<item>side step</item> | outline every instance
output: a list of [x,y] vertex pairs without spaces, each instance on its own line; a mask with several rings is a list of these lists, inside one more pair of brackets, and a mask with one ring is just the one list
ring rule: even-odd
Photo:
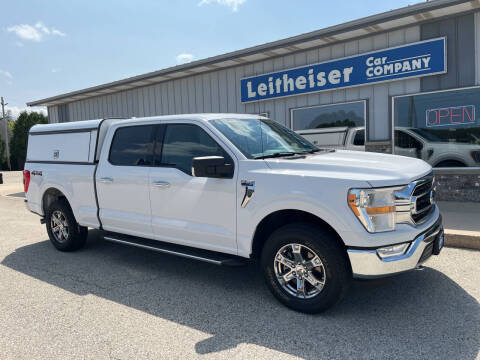
[[112,242],[136,247],[158,252],[201,261],[217,265],[234,266],[242,266],[246,264],[246,259],[232,255],[225,254],[211,251],[173,244],[163,242],[114,233],[108,233],[108,232],[103,235],[104,240]]

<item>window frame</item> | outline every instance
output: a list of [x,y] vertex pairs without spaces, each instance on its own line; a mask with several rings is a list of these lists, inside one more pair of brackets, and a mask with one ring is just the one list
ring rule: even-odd
[[[110,146],[107,158],[108,163],[113,166],[122,167],[152,167],[154,163],[154,158],[156,146],[156,140],[155,142],[156,135],[158,128],[158,124],[150,124],[146,124],[130,125],[117,127],[114,132],[111,139]],[[146,127],[149,126],[153,128],[153,132],[152,130],[150,141],[151,139],[153,141],[152,160],[152,164],[150,165],[121,165],[112,163],[111,159],[111,155],[114,142],[117,133],[120,129],[124,129],[138,127]]]
[[[367,116],[368,118],[368,99],[358,99],[360,100],[355,100],[340,102],[325,104],[313,105],[297,107],[290,108],[290,117],[289,126],[291,130],[297,132],[294,129],[294,111],[304,109],[319,108],[323,107],[332,106],[342,105],[356,103],[363,103],[364,109],[363,115],[364,117],[364,123],[362,127],[365,129],[365,145],[367,142],[367,137],[368,131],[367,127],[368,121]],[[346,138],[345,136],[344,143],[345,143]],[[303,130],[298,130],[301,131]]]
[[[395,156],[395,99],[400,98],[414,96],[448,92],[461,91],[473,89],[480,89],[480,85],[471,86],[451,89],[436,90],[432,91],[420,92],[406,94],[402,95],[392,96],[390,105],[391,111],[391,151]],[[438,172],[454,172],[460,169],[459,173],[467,173],[470,171],[477,173],[480,169],[480,165],[475,167],[448,167],[432,168]]]
[[[234,158],[236,157],[230,152],[226,150],[225,146],[222,146],[212,133],[206,127],[200,126],[200,124],[192,122],[180,122],[177,121],[173,122],[165,122],[158,124],[157,123],[158,127],[163,127],[162,132],[163,130],[161,148],[159,156],[161,161],[164,149],[165,141],[165,135],[167,131],[167,127],[170,125],[183,125],[194,126],[199,128],[205,132],[217,145],[225,153],[229,156],[231,160],[234,167],[234,174],[232,178],[236,177],[235,176],[236,164]],[[156,137],[158,130],[155,133],[155,139],[153,154],[153,159],[151,167],[160,168],[171,168],[176,169],[189,176],[194,178],[194,176],[179,168],[173,165],[163,164],[161,163],[157,165],[156,162],[156,153],[157,144]]]

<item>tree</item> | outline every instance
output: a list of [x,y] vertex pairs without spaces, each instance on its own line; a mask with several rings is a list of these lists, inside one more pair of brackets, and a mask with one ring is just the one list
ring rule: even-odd
[[3,170],[7,169],[6,157],[5,144],[3,140],[4,139],[0,139],[0,170]]
[[14,123],[12,137],[9,144],[12,167],[12,169],[23,169],[26,158],[28,132],[33,125],[40,124],[45,124],[49,121],[47,117],[40,113],[34,112],[28,113],[24,110]]

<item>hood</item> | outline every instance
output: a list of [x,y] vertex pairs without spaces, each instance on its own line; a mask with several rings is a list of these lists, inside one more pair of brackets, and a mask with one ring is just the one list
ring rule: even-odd
[[286,158],[267,159],[266,162],[272,170],[294,174],[315,176],[344,179],[348,179],[367,182],[373,187],[404,185],[425,175],[432,171],[431,166],[422,160],[413,158],[395,155],[356,151],[338,150],[333,152],[308,155],[304,158]]

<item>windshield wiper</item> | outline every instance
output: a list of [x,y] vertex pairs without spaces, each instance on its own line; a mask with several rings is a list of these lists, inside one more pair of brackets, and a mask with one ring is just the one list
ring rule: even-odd
[[335,151],[334,149],[324,148],[316,148],[318,149],[314,149],[307,151],[301,153],[303,154],[308,153],[312,154],[318,152],[331,152]]
[[271,154],[254,157],[254,159],[258,159],[275,158],[287,156],[293,156],[297,154],[298,153],[292,152],[277,152]]

